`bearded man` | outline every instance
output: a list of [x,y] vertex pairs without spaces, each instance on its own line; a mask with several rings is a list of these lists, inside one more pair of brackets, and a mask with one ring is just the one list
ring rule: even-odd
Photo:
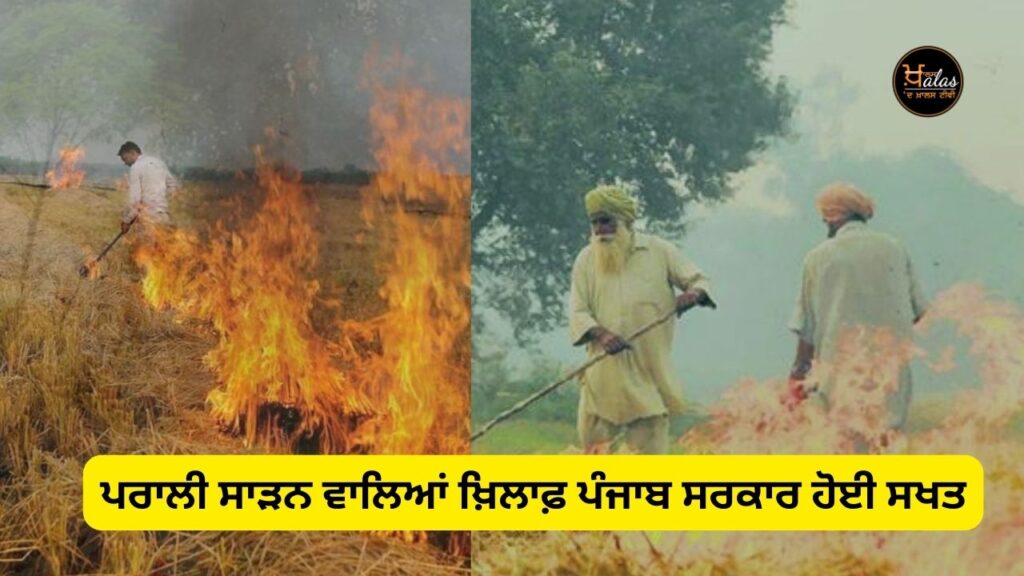
[[668,451],[669,416],[685,410],[681,387],[675,382],[670,357],[674,328],[673,322],[665,322],[632,342],[627,342],[624,338],[675,309],[678,314],[698,305],[712,306],[709,279],[672,244],[659,238],[634,231],[633,225],[637,218],[637,203],[621,187],[601,186],[586,194],[585,205],[592,229],[591,243],[580,252],[573,267],[569,308],[569,328],[573,345],[586,345],[591,357],[607,352],[610,357],[594,365],[582,376],[578,420],[580,440],[587,454],[598,451],[624,432],[627,444],[635,453],[663,454]]
[[[924,315],[927,305],[908,253],[896,238],[870,228],[866,223],[874,216],[874,201],[852,185],[840,182],[827,186],[818,197],[817,204],[829,236],[805,257],[800,294],[789,327],[798,337],[796,356],[790,377],[791,395],[801,399],[813,393],[828,408],[838,386],[848,385],[863,374],[846,375],[835,373],[836,361],[865,352],[874,352],[874,357],[896,354],[912,342],[913,326]],[[874,385],[888,391],[885,409],[888,431],[899,431],[906,422],[911,398],[911,376],[908,358],[896,358],[896,362],[879,362],[868,368]],[[865,346],[879,347],[871,342],[857,343],[849,337],[865,329],[887,336],[880,350],[867,350]],[[815,363],[830,367],[816,385],[805,389],[803,382]]]

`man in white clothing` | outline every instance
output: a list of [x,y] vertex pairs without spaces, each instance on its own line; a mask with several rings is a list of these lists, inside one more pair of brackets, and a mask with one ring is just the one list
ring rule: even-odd
[[[800,399],[814,391],[827,407],[842,388],[865,379],[887,391],[887,428],[898,431],[905,425],[911,399],[911,377],[909,361],[894,351],[906,349],[912,343],[913,327],[926,312],[927,303],[907,251],[895,237],[871,229],[866,223],[874,216],[874,201],[868,196],[848,183],[835,183],[825,187],[816,203],[828,230],[828,238],[805,257],[800,294],[790,325],[798,337],[796,357],[791,375],[791,395]],[[848,375],[837,373],[834,369],[819,378],[818,389],[804,389],[804,381],[814,364],[833,365],[845,356],[855,358],[867,352],[879,356],[879,348],[890,353],[896,362],[877,362],[867,370],[859,368]],[[878,334],[887,333],[892,339],[860,341],[843,339],[857,334],[856,329],[869,329]]]
[[168,205],[168,192],[173,193],[180,185],[170,172],[164,162],[155,157],[143,154],[140,147],[132,141],[127,141],[119,148],[118,155],[130,169],[128,177],[129,187],[129,204],[122,216],[121,228],[125,232],[136,217],[143,226],[144,233],[152,225],[170,225]]

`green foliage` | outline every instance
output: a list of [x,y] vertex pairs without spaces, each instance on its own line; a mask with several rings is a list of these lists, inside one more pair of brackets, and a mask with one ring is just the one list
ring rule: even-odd
[[473,454],[559,454],[570,450],[579,443],[575,423],[537,420],[525,418],[508,421],[496,427],[473,444]]
[[763,149],[770,137],[782,133],[791,111],[791,99],[785,85],[768,77],[761,67],[769,52],[773,29],[783,18],[784,0],[704,3],[645,0],[622,2],[508,0],[501,2],[477,2],[472,4],[473,184],[474,267],[486,273],[476,275],[478,295],[511,319],[521,340],[531,331],[549,329],[561,320],[571,261],[587,236],[581,196],[596,183],[618,181],[637,187],[650,229],[666,233],[681,233],[685,206],[694,201],[715,201],[729,195],[728,176],[751,165],[753,154]]
[[39,160],[52,161],[57,146],[78,144],[90,138],[108,136],[123,130],[156,106],[169,91],[164,83],[153,77],[151,56],[155,50],[167,50],[154,40],[150,29],[133,24],[116,4],[101,5],[89,2],[73,1],[25,4],[0,26],[0,117],[6,133],[16,135],[22,145]]
[[[475,428],[526,397],[558,379],[569,370],[550,359],[541,357],[526,376],[518,378],[508,369],[507,355],[502,349],[489,353],[478,353],[473,360],[472,383],[472,419]],[[514,418],[548,422],[556,422],[575,425],[578,397],[578,383],[574,381],[565,384],[554,392],[533,404]]]

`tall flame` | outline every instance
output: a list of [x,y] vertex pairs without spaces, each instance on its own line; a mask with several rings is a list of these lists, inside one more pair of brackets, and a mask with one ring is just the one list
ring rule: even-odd
[[[153,228],[155,240],[138,251],[138,261],[146,270],[143,293],[152,306],[173,308],[183,315],[210,322],[218,335],[217,345],[205,358],[218,376],[218,389],[209,395],[215,416],[235,430],[244,430],[249,440],[291,446],[303,436],[317,436],[321,452],[371,451],[375,453],[459,453],[468,452],[469,336],[469,177],[458,170],[468,151],[468,104],[462,100],[435,98],[419,87],[371,85],[374,101],[370,113],[379,172],[362,192],[362,216],[381,241],[377,269],[384,282],[379,292],[389,311],[370,321],[342,322],[342,341],[332,343],[314,331],[309,317],[319,286],[313,277],[318,258],[318,239],[311,224],[315,209],[305,196],[299,179],[270,165],[257,150],[256,179],[264,199],[256,214],[231,227],[217,222],[206,239],[195,232]],[[403,536],[422,540],[423,533],[408,533]]]
[[205,242],[194,232],[155,228],[156,241],[139,249],[138,261],[146,270],[143,288],[146,299],[156,307],[167,306],[193,318],[211,322],[218,335],[217,345],[205,358],[218,376],[219,387],[208,396],[215,415],[231,429],[244,431],[249,441],[291,446],[300,440],[314,438],[323,452],[344,452],[350,448],[351,433],[360,418],[372,412],[365,398],[339,369],[332,353],[333,345],[313,330],[310,315],[320,285],[312,278],[318,259],[318,238],[311,224],[316,210],[306,197],[299,178],[269,164],[257,148],[256,182],[264,195],[261,207],[232,232],[219,221]]
[[85,178],[85,171],[75,166],[85,157],[85,147],[79,146],[62,148],[59,153],[59,160],[57,165],[45,175],[47,185],[55,189],[67,189],[80,187]]
[[374,405],[387,411],[366,433],[373,435],[379,453],[463,453],[468,451],[469,334],[470,316],[469,226],[468,221],[470,182],[468,175],[458,173],[460,160],[468,156],[468,104],[462,100],[433,97],[420,87],[388,87],[374,79],[369,81],[375,99],[370,113],[378,172],[363,194],[363,217],[390,246],[391,255],[378,261],[385,281],[379,295],[388,303],[388,313],[368,324],[347,326],[351,339],[379,338],[382,353],[360,364],[359,374]]

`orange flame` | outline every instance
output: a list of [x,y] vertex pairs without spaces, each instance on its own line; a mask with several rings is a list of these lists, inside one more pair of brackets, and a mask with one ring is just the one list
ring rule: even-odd
[[[1012,304],[991,300],[980,285],[958,284],[938,295],[917,331],[923,336],[942,323],[952,322],[969,343],[969,352],[977,361],[981,386],[967,386],[957,394],[944,421],[938,427],[921,433],[880,438],[877,432],[883,425],[881,410],[887,384],[872,383],[880,365],[905,362],[912,355],[925,357],[925,364],[937,372],[948,372],[953,366],[953,353],[948,346],[932,354],[895,346],[887,351],[863,331],[850,340],[833,368],[846,374],[847,389],[828,413],[808,401],[795,410],[785,409],[778,399],[787,384],[782,380],[764,382],[745,380],[729,391],[711,409],[712,420],[691,430],[679,440],[687,453],[851,453],[854,437],[869,438],[868,450],[895,453],[971,454],[981,461],[986,472],[985,517],[980,527],[970,532],[946,533],[728,533],[682,536],[664,534],[657,547],[677,567],[717,565],[732,561],[733,571],[755,574],[1012,574],[1024,569],[1024,448],[1018,422],[1024,412],[1024,317]],[[925,389],[927,378],[916,378],[915,390]]]
[[[372,451],[376,453],[466,453],[469,447],[469,177],[455,168],[468,154],[468,104],[461,100],[433,98],[420,88],[388,88],[373,82],[374,102],[370,112],[379,171],[362,193],[364,220],[375,229],[384,249],[377,268],[384,281],[379,293],[389,312],[370,321],[342,323],[343,345],[326,341],[313,331],[309,314],[319,286],[313,279],[319,242],[310,223],[314,208],[303,198],[301,183],[267,164],[258,150],[257,180],[266,198],[256,214],[231,232],[219,222],[206,242],[196,233],[155,228],[155,241],[137,252],[138,261],[146,270],[143,291],[151,305],[170,307],[187,316],[213,323],[219,342],[205,359],[218,375],[219,388],[208,396],[216,416],[235,430],[244,430],[249,440],[293,446],[299,436],[319,435],[321,452]],[[468,555],[469,533],[449,533],[447,547],[449,554]],[[384,533],[415,544],[430,541],[427,532]],[[347,361],[344,374],[334,363]]]
[[[952,322],[968,342],[970,354],[976,358],[982,387],[968,387],[954,398],[948,419],[933,429],[903,437],[885,446],[871,444],[870,450],[924,454],[970,454],[981,460],[985,470],[985,517],[978,528],[963,532],[751,532],[612,534],[617,548],[637,559],[635,564],[661,568],[654,573],[747,574],[839,575],[1024,574],[1024,440],[1019,425],[1024,414],[1024,316],[1012,304],[992,300],[980,285],[958,284],[939,294],[918,330],[924,336],[936,326]],[[790,410],[780,401],[787,383],[782,379],[766,382],[743,380],[712,407],[711,420],[692,429],[680,440],[685,453],[850,453],[850,433],[860,434],[882,425],[878,410],[884,396],[876,382],[881,366],[903,363],[911,356],[924,356],[925,364],[941,373],[951,370],[954,354],[947,346],[933,354],[901,347],[883,350],[885,335],[861,330],[852,335],[831,369],[845,375],[847,407],[827,412],[810,401]],[[927,377],[915,380],[918,389],[926,388]],[[857,413],[852,404],[857,403],[868,415]]]
[[[465,101],[433,98],[420,88],[387,88],[375,83],[371,113],[379,172],[363,192],[363,217],[383,241],[379,271],[384,280],[380,292],[389,312],[370,321],[342,323],[344,347],[315,334],[308,316],[319,287],[313,276],[318,257],[318,240],[310,222],[315,210],[303,196],[301,182],[270,166],[258,151],[257,180],[266,198],[256,214],[231,231],[219,222],[205,242],[197,233],[154,229],[155,241],[137,253],[138,262],[145,268],[144,295],[153,306],[170,306],[185,315],[212,323],[220,340],[205,360],[217,372],[220,388],[209,395],[215,414],[233,429],[245,431],[250,441],[270,440],[272,444],[293,444],[298,436],[319,434],[321,451],[371,450],[377,453],[463,453],[468,451],[469,325],[469,178],[454,168],[468,149],[468,106]],[[337,360],[347,361],[344,374],[337,366]]]
[[99,278],[101,274],[100,264],[94,256],[88,256],[85,260],[79,273],[85,278],[90,280],[94,280]]
[[[372,440],[376,452],[401,454],[464,453],[469,450],[469,326],[470,322],[469,217],[470,179],[457,168],[467,164],[469,107],[465,101],[433,97],[420,87],[387,87],[377,76],[365,80],[375,98],[370,113],[378,170],[370,185],[363,190],[363,217],[390,252],[377,266],[385,281],[379,295],[387,302],[388,313],[369,322],[343,325],[352,353],[371,343],[379,346],[380,354],[355,358],[356,375],[374,404],[387,410],[380,418],[366,424],[360,434]],[[447,553],[457,557],[469,556],[470,538],[466,531],[439,534]],[[399,55],[379,67],[372,52],[365,68],[374,72],[410,66]],[[378,533],[416,543],[430,542],[431,536],[423,531]]]
[[[1010,420],[1024,411],[1024,316],[1011,303],[994,301],[988,298],[983,287],[977,284],[958,284],[945,291],[936,301],[923,321],[922,330],[928,330],[940,322],[952,320],[961,335],[966,336],[970,341],[969,353],[976,358],[982,385],[981,390],[966,390],[959,395],[948,424],[953,425],[974,421],[983,423],[990,427],[1007,426]],[[939,364],[950,363],[950,359],[940,357]]]
[[368,81],[375,97],[370,113],[379,170],[371,184],[363,190],[363,216],[368,225],[376,228],[391,250],[390,256],[381,260],[380,271],[386,280],[379,294],[387,302],[389,313],[369,323],[345,327],[353,343],[363,339],[380,340],[381,354],[359,363],[359,376],[374,404],[387,412],[363,433],[371,435],[379,453],[464,453],[468,451],[469,331],[470,318],[469,289],[469,177],[457,171],[458,160],[467,156],[469,107],[466,101],[433,97],[420,87],[387,87],[377,80]]
[[[468,105],[464,101],[434,98],[418,87],[387,88],[373,83],[372,123],[379,171],[363,192],[363,216],[381,242],[378,270],[384,282],[379,293],[389,312],[369,321],[341,323],[343,340],[331,343],[314,331],[309,316],[320,285],[313,279],[318,257],[318,240],[311,223],[316,209],[305,197],[299,180],[267,164],[258,150],[256,179],[265,198],[254,215],[230,227],[218,221],[206,238],[194,232],[154,228],[153,242],[138,251],[137,260],[146,270],[143,293],[152,306],[171,307],[183,315],[212,323],[219,340],[206,359],[218,377],[218,388],[208,396],[216,416],[233,429],[245,431],[248,440],[293,448],[299,438],[317,436],[320,452],[372,451],[376,453],[463,453],[469,450],[469,177],[455,168],[468,150]],[[468,537],[452,535],[451,551],[468,551]],[[427,540],[425,532],[402,532],[399,536],[414,543]]]
[[330,343],[314,332],[309,315],[320,285],[312,277],[318,260],[318,239],[311,223],[316,211],[306,197],[299,179],[271,166],[257,149],[256,181],[264,195],[261,207],[234,232],[218,222],[206,243],[196,234],[180,230],[154,229],[156,241],[138,251],[137,259],[146,270],[143,288],[146,299],[156,307],[169,306],[190,317],[211,322],[218,335],[218,343],[205,360],[218,375],[219,387],[209,395],[215,416],[233,430],[244,431],[249,441],[294,447],[297,441],[315,439],[321,452],[344,452],[350,448],[351,433],[360,417],[368,415],[372,409],[336,365]]
[[59,153],[59,161],[57,166],[53,169],[47,172],[45,176],[47,185],[54,189],[63,189],[76,188],[80,187],[85,178],[85,171],[76,168],[76,164],[84,158],[85,154],[85,148],[81,146],[77,147],[66,147],[61,149]]

